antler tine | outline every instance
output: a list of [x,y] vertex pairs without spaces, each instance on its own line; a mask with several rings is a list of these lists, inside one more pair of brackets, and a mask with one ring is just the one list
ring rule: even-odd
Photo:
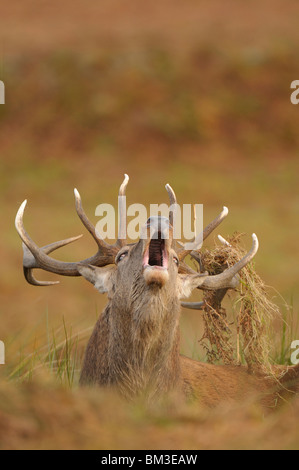
[[181,302],[181,306],[185,308],[197,310],[203,310],[205,305],[205,302],[203,301],[199,302]]
[[107,254],[111,257],[110,261],[105,264],[113,263],[116,255],[120,248],[125,245],[126,241],[126,203],[124,199],[127,185],[129,180],[129,176],[125,173],[125,177],[119,189],[119,224],[118,237],[116,242],[114,245],[110,245],[101,238],[93,224],[89,220],[83,208],[80,194],[76,188],[74,190],[76,205],[76,210],[78,215],[84,226],[85,226],[96,242],[99,248],[98,256],[101,256],[101,253]]
[[[112,245],[110,245],[102,239],[96,230],[94,226],[90,221],[87,216],[83,208],[82,203],[81,197],[77,189],[75,187],[74,192],[75,196],[76,210],[78,215],[84,226],[85,226],[96,242],[99,248],[103,250],[111,250]],[[124,199],[127,185],[129,180],[129,176],[125,173],[125,177],[119,189],[119,225],[118,238],[115,247],[121,248],[126,242],[126,205]]]
[[178,255],[180,260],[183,260],[186,256],[194,251],[198,251],[201,247],[203,242],[221,223],[227,216],[229,212],[228,208],[224,206],[222,212],[199,234],[198,234],[193,242],[189,242],[184,244],[181,251]]
[[126,190],[129,180],[129,176],[125,173],[124,178],[124,179],[119,189],[118,207],[119,215],[119,219],[118,236],[116,244],[119,247],[123,247],[126,243],[127,234],[126,219]]
[[81,197],[77,189],[75,187],[74,191],[75,199],[76,211],[80,219],[85,227],[89,232],[98,245],[99,249],[109,249],[111,246],[98,236],[97,232],[94,226],[90,221],[87,216],[83,208],[82,203]]
[[[15,221],[15,225],[23,244],[24,255],[23,260],[24,275],[27,281],[31,284],[41,286],[46,286],[56,284],[56,281],[38,281],[33,275],[32,270],[38,268],[61,275],[68,276],[80,276],[77,262],[64,262],[56,260],[48,256],[49,253],[76,240],[81,237],[74,237],[47,245],[41,248],[38,247],[25,230],[23,220],[27,199],[21,205],[17,213]],[[115,263],[115,257],[120,248],[125,242],[122,237],[126,233],[125,221],[125,215],[123,209],[121,212],[118,240],[114,245],[110,245],[103,240],[97,233],[95,228],[86,215],[83,208],[81,198],[77,189],[74,189],[76,209],[78,215],[80,219],[98,245],[98,250],[96,254],[91,257],[81,261],[80,264],[89,264],[95,266],[103,266]],[[126,174],[124,180],[120,188],[119,195],[124,196],[129,177]]]
[[[178,256],[180,261],[183,261],[186,256],[191,253],[200,249],[204,240],[217,228],[227,215],[229,211],[227,207],[224,206],[222,212],[199,234],[195,238],[193,242],[188,242],[184,244],[179,243],[180,247],[178,249]],[[169,196],[171,209],[170,208],[169,219],[170,223],[173,225],[175,207],[177,203],[175,192],[168,183],[165,187],[167,191]]]
[[32,285],[37,286],[49,286],[53,285],[58,284],[61,282],[59,281],[40,281],[36,279],[33,275],[33,271],[34,270],[23,267],[24,276],[27,282]]
[[[78,276],[79,274],[76,268],[76,263],[67,263],[56,260],[48,256],[49,253],[76,240],[81,237],[75,237],[53,243],[42,248],[39,248],[31,238],[24,228],[23,219],[25,208],[27,203],[26,199],[21,205],[17,213],[15,221],[15,225],[19,235],[28,250],[24,250],[24,264],[26,279],[30,281],[34,279],[32,275],[28,270],[35,268],[40,268],[50,272],[52,272],[63,275]],[[50,285],[48,284],[40,284],[43,285]]]
[[240,278],[238,273],[248,264],[252,261],[257,252],[259,247],[259,243],[256,234],[252,234],[253,243],[251,249],[241,260],[231,267],[227,269],[220,274],[212,276],[208,276],[204,281],[199,288],[204,289],[210,290],[226,288],[236,288],[240,282]]
[[126,190],[129,180],[129,176],[126,174],[124,174],[124,179],[119,189],[119,196],[125,196]]
[[[238,273],[249,263],[251,262],[258,250],[259,244],[257,236],[254,233],[252,236],[253,242],[251,250],[238,262],[218,275],[208,276],[205,278],[203,283],[198,286],[198,289],[207,290],[214,290],[221,293],[221,300],[224,296],[228,289],[235,289],[238,285],[240,281],[240,277]],[[205,301],[199,302],[181,302],[181,306],[185,308],[193,309],[198,310],[204,310],[205,306]],[[220,237],[220,241],[225,243],[226,246],[231,246],[226,240]]]
[[177,202],[176,196],[174,191],[172,187],[168,184],[167,183],[165,187],[168,193],[170,202],[169,221],[169,222],[173,227],[174,219],[174,213]]
[[227,216],[229,212],[229,209],[225,206],[224,205],[222,212],[205,228],[203,232],[203,240],[204,240],[218,227]]
[[220,235],[218,235],[218,238],[221,243],[225,246],[230,247],[232,246],[229,242]]
[[[39,267],[37,262],[33,255],[24,242],[22,242],[23,250],[23,267],[24,275],[28,283],[37,286],[47,286],[57,284],[60,282],[58,281],[38,281],[33,275],[33,269]],[[45,254],[48,254],[59,248],[67,245],[77,240],[83,236],[79,235],[80,236],[70,238],[52,243],[41,248]]]
[[[24,274],[27,281],[31,284],[41,286],[47,286],[57,282],[45,281],[39,281],[35,279],[32,273],[32,269],[38,268],[61,275],[68,276],[81,276],[77,268],[78,262],[65,262],[59,261],[48,256],[49,253],[76,240],[81,237],[74,237],[47,245],[40,249],[31,238],[24,228],[23,218],[27,200],[25,200],[21,205],[17,213],[15,221],[15,225],[19,235],[27,249],[24,250]],[[81,261],[81,263],[97,266],[103,266],[114,263],[115,257],[119,249],[116,246],[107,244],[97,236],[95,229],[89,221],[83,209],[80,196],[77,190],[75,190],[76,208],[79,216],[84,225],[91,234],[97,243],[99,248],[98,252],[93,256]]]

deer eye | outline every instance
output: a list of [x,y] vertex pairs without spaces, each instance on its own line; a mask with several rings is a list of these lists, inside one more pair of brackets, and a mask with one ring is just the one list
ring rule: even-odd
[[179,261],[177,257],[175,255],[173,258],[174,263],[178,266],[179,265]]
[[118,255],[116,259],[116,263],[118,263],[119,262],[127,256],[129,252],[128,251],[124,251],[126,252],[123,252],[119,255]]

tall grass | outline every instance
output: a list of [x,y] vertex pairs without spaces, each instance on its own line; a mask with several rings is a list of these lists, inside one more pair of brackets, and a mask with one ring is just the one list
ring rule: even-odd
[[[31,381],[40,377],[44,379],[51,379],[65,387],[72,389],[77,386],[81,369],[86,342],[91,333],[93,326],[82,330],[74,334],[72,325],[68,326],[63,316],[61,326],[54,328],[49,324],[48,314],[46,314],[45,336],[34,341],[32,348],[32,352],[28,354],[23,351],[29,347],[24,344],[24,349],[20,350],[19,359],[10,371],[8,375],[8,380],[18,382]],[[276,330],[275,337],[267,336],[262,339],[268,343],[267,351],[272,349],[268,359],[273,364],[278,364],[287,365],[291,364],[290,360],[291,352],[290,346],[292,341],[299,338],[299,326],[298,315],[295,315],[293,304],[291,300],[290,305],[285,303],[281,316],[281,325],[280,332]],[[184,338],[185,343],[187,342],[192,357],[196,360],[204,362],[208,360],[208,358],[203,351],[198,352],[198,340],[189,340]],[[246,360],[243,349],[236,346],[235,354],[239,353],[235,358],[240,363],[246,364]],[[236,306],[236,301],[231,299],[232,315]],[[187,320],[183,320],[183,336],[187,335],[184,332]],[[236,344],[239,342],[235,336]]]
[[67,327],[64,317],[62,319],[62,326],[56,329],[50,327],[47,314],[46,319],[46,343],[38,347],[34,345],[32,353],[24,355],[24,352],[21,352],[19,361],[9,374],[9,380],[26,381],[31,380],[39,375],[47,375],[65,386],[71,388],[77,384],[83,356],[85,342],[91,331],[91,327],[74,334],[71,326]]

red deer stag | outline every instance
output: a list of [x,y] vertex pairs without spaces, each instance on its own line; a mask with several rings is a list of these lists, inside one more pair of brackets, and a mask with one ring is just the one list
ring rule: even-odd
[[[250,374],[245,366],[214,365],[195,361],[180,355],[180,299],[188,297],[194,289],[223,291],[236,288],[239,283],[239,273],[254,257],[258,249],[258,238],[253,234],[253,246],[246,256],[234,265],[218,275],[210,275],[194,271],[184,263],[184,257],[199,249],[199,240],[205,240],[227,215],[227,208],[191,243],[183,245],[173,240],[173,210],[169,214],[169,218],[159,217],[149,218],[143,229],[143,235],[137,243],[127,244],[125,240],[126,230],[126,214],[120,214],[119,235],[115,245],[110,245],[100,237],[84,212],[79,193],[75,190],[76,210],[81,220],[96,242],[98,250],[95,255],[78,263],[62,262],[49,257],[49,253],[79,238],[75,237],[39,248],[24,229],[23,218],[26,201],[21,205],[16,217],[16,228],[23,242],[24,254],[24,272],[26,280],[31,284],[39,286],[51,285],[56,282],[38,281],[33,275],[33,269],[38,268],[65,276],[84,276],[99,292],[108,294],[108,304],[98,320],[88,344],[80,379],[80,384],[94,384],[117,387],[128,399],[145,393],[146,399],[157,399],[160,395],[177,390],[185,395],[199,400],[203,405],[213,406],[223,401],[243,401],[252,394],[258,394],[262,399],[263,404],[271,406],[284,389],[294,394],[299,374],[298,367],[284,367],[281,382],[274,377],[270,378],[263,375]],[[175,193],[170,186],[166,185],[172,209],[176,203]],[[118,195],[125,195],[128,178],[126,174]]]

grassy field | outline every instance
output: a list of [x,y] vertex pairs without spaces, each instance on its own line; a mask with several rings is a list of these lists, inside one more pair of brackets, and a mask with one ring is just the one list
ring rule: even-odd
[[[0,78],[6,85],[6,104],[0,106],[0,207],[2,218],[0,244],[1,270],[0,338],[6,345],[6,364],[0,367],[0,448],[152,448],[298,448],[298,402],[267,418],[252,405],[208,412],[186,408],[176,409],[170,405],[151,414],[140,408],[124,405],[116,398],[98,391],[78,390],[77,383],[83,351],[92,328],[107,300],[81,279],[63,278],[60,285],[49,288],[33,288],[23,279],[21,244],[14,227],[14,218],[21,201],[29,199],[25,217],[26,228],[38,244],[44,245],[52,241],[83,233],[83,239],[58,253],[65,260],[80,260],[94,252],[95,246],[84,231],[75,213],[73,187],[79,188],[87,212],[93,221],[96,206],[102,202],[116,204],[118,187],[125,173],[129,173],[128,204],[139,202],[145,204],[167,202],[166,182],[174,187],[180,203],[203,203],[206,224],[226,205],[231,211],[220,230],[223,237],[238,231],[248,234],[244,239],[245,246],[250,247],[250,233],[258,233],[260,249],[256,258],[256,270],[268,286],[269,295],[279,306],[282,318],[275,321],[273,334],[270,338],[272,360],[286,364],[289,358],[291,341],[298,338],[298,237],[299,107],[290,103],[290,83],[299,77],[298,52],[297,1],[224,2],[169,1],[142,5],[136,0],[91,2],[88,8],[80,1],[38,5],[32,0],[23,0],[19,5],[1,5],[0,60]],[[202,333],[201,313],[184,310],[182,314],[182,353],[205,360],[204,352],[198,343]],[[38,273],[41,279],[57,279],[49,274]]]

